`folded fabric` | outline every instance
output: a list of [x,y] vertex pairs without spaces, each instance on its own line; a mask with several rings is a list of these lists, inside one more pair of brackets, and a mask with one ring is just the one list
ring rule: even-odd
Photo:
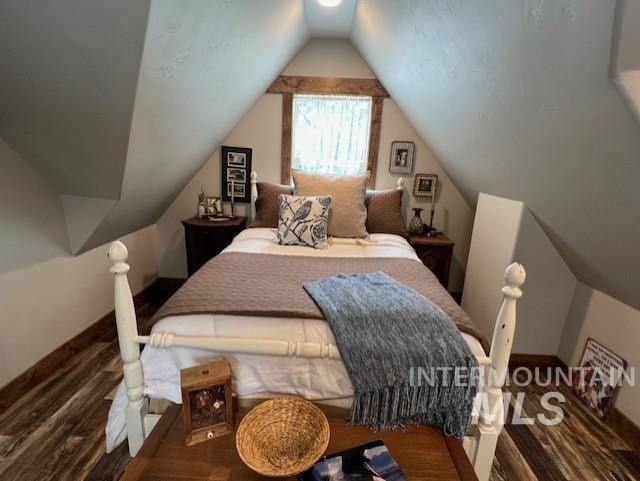
[[[467,429],[478,384],[478,363],[450,317],[441,309],[416,291],[398,282],[383,272],[343,274],[303,284],[305,289],[321,309],[333,333],[344,364],[354,387],[354,399],[349,420],[355,424],[363,424],[375,429],[396,429],[408,424],[428,424],[441,428],[448,435],[463,438]],[[419,369],[431,374],[427,382],[418,382],[411,376]],[[454,372],[464,373],[466,382],[454,382],[460,379]]]

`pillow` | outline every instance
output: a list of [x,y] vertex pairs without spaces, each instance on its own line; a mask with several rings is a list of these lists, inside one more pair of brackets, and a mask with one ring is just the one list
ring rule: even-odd
[[326,195],[331,197],[331,208],[329,214],[328,235],[347,238],[364,237],[368,235],[366,228],[367,211],[365,205],[366,184],[368,179],[368,174],[345,176],[312,174],[294,170],[292,174],[294,182],[296,195],[307,196],[313,196]]
[[392,190],[375,190],[367,191],[365,203],[367,210],[366,230],[370,233],[380,233],[395,234],[407,238],[408,234],[405,226],[405,222],[402,215],[401,205],[403,190],[394,189]]
[[266,182],[257,182],[256,186],[257,188],[258,196],[255,202],[255,216],[250,225],[250,228],[259,227],[278,228],[278,212],[279,208],[278,197],[281,194],[293,194],[293,188],[290,186],[270,183]]
[[279,243],[285,245],[304,245],[316,248],[325,248],[327,240],[327,233],[328,215],[332,200],[329,196],[297,196],[280,194],[278,198],[279,203],[278,226],[277,234]]

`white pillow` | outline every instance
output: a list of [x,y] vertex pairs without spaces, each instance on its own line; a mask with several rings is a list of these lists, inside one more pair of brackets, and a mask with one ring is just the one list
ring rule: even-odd
[[299,196],[280,194],[278,198],[279,211],[278,216],[278,229],[277,234],[279,243],[285,245],[303,245],[318,248],[326,248],[329,209],[332,201],[330,196]]

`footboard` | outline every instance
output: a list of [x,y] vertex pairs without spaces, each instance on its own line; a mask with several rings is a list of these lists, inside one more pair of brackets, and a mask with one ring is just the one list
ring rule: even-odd
[[[115,308],[118,337],[123,366],[124,381],[127,393],[126,424],[130,455],[135,456],[159,416],[147,414],[147,405],[144,395],[144,382],[143,367],[140,361],[140,344],[147,344],[161,348],[176,346],[200,348],[218,352],[227,352],[281,356],[340,359],[340,353],[334,344],[280,340],[188,336],[181,336],[168,332],[156,332],[149,336],[139,336],[132,294],[127,279],[129,266],[126,262],[128,255],[126,246],[117,240],[111,244],[108,255],[112,265],[110,270],[115,276]],[[523,294],[519,288],[525,280],[525,271],[521,265],[514,263],[507,268],[505,275],[507,285],[502,289],[503,301],[498,314],[493,336],[490,355],[477,358],[480,365],[491,370],[493,375],[488,376],[489,382],[480,384],[480,401],[475,417],[477,428],[473,436],[465,438],[464,446],[480,480],[488,481],[498,436],[503,426],[502,388],[506,376],[516,322],[516,301]]]

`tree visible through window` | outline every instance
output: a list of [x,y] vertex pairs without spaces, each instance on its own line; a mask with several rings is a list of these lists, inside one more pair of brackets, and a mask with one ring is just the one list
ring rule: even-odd
[[292,167],[306,172],[337,174],[358,174],[366,171],[371,118],[372,97],[333,95],[310,95],[296,94],[293,99]]

